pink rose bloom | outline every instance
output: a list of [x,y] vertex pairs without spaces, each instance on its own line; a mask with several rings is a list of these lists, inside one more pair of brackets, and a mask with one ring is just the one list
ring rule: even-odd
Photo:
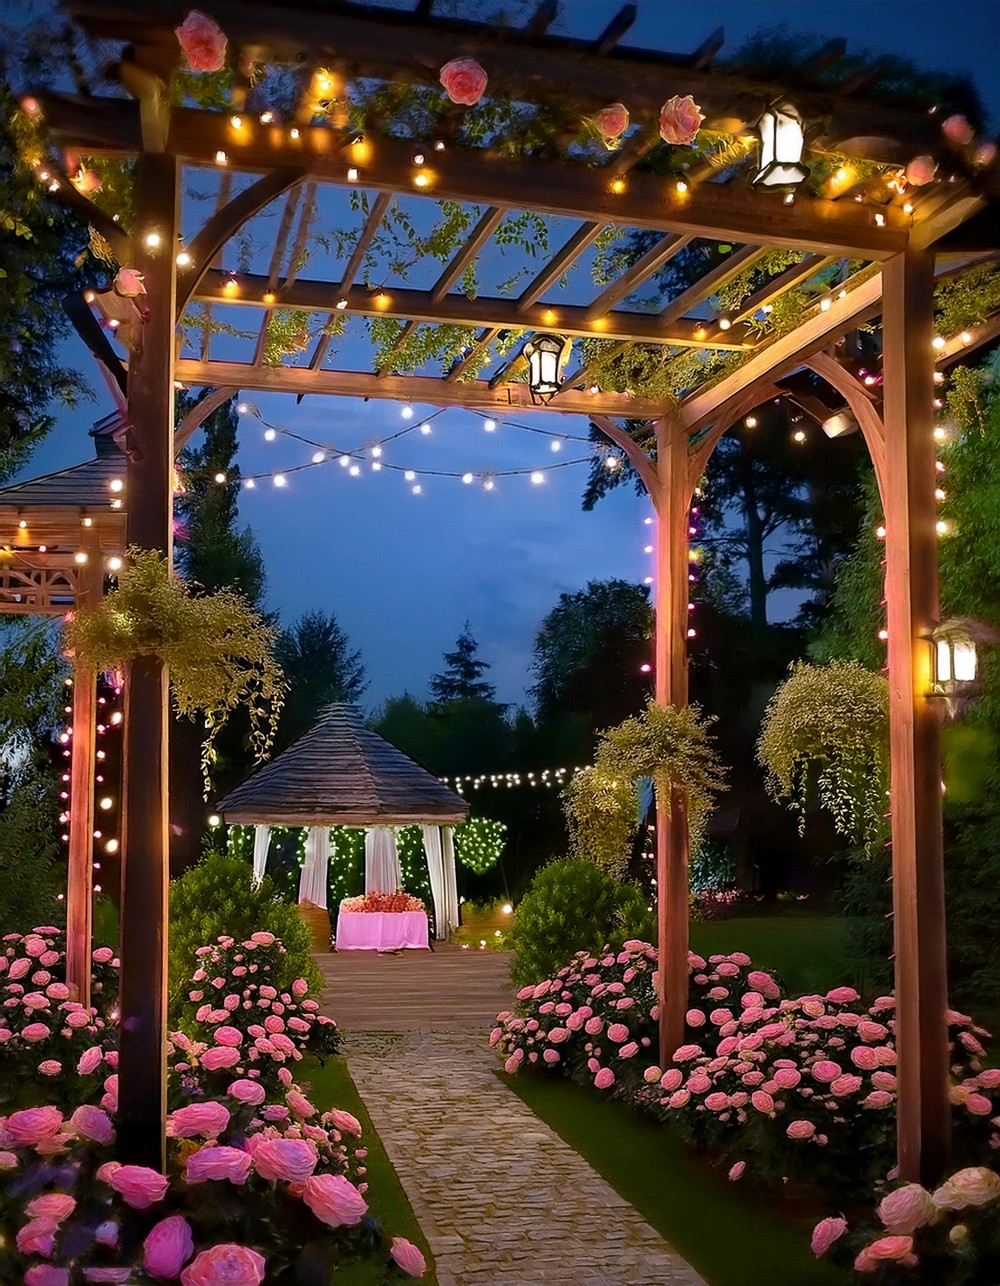
[[359,1223],[368,1209],[367,1204],[355,1186],[343,1176],[326,1174],[308,1178],[305,1182],[302,1199],[320,1221],[331,1227],[353,1226]]
[[811,1073],[815,1080],[822,1082],[831,1082],[841,1075],[842,1070],[839,1065],[831,1060],[820,1060],[815,1063],[811,1069]]
[[515,1075],[524,1057],[524,1051],[517,1047],[504,1062],[504,1072],[509,1075]]
[[857,1046],[851,1050],[850,1055],[851,1060],[854,1065],[866,1071],[873,1071],[880,1065],[877,1053],[870,1046]]
[[830,1090],[836,1097],[841,1097],[856,1093],[861,1088],[862,1078],[848,1073],[837,1077],[830,1083]]
[[213,1071],[232,1067],[239,1063],[241,1057],[238,1049],[228,1046],[216,1046],[205,1051],[200,1060],[203,1067],[209,1071]]
[[875,1090],[865,1097],[861,1102],[861,1106],[874,1109],[883,1109],[890,1106],[894,1100],[894,1096],[887,1091],[881,1090]]
[[24,1281],[25,1286],[69,1286],[69,1269],[49,1265],[34,1265],[25,1272]]
[[249,1248],[230,1243],[217,1245],[200,1253],[181,1273],[181,1286],[260,1286],[264,1276],[265,1260],[261,1255]]
[[811,1121],[801,1119],[790,1122],[786,1130],[786,1134],[789,1138],[796,1139],[807,1139],[812,1137],[815,1133],[816,1127]]
[[967,146],[972,140],[974,136],[974,130],[964,115],[956,114],[945,119],[941,124],[942,133],[949,142],[962,147]]
[[[704,117],[692,97],[688,96],[673,96],[661,108],[659,122],[661,138],[668,143],[676,145],[687,145],[694,141]],[[722,973],[724,968],[720,967],[718,971]]]
[[51,1034],[50,1029],[46,1024],[38,1022],[26,1025],[22,1030],[21,1034],[24,1039],[31,1043],[36,1043],[47,1038]]
[[643,1076],[644,1081],[648,1084],[653,1084],[658,1083],[662,1075],[662,1070],[657,1066],[650,1066],[645,1069]]
[[606,144],[614,143],[629,128],[630,116],[626,107],[618,101],[603,108],[594,116],[594,125]]
[[295,997],[300,998],[306,995],[308,991],[308,983],[303,979],[300,978],[293,981],[291,988],[292,993]]
[[263,1088],[258,1082],[248,1079],[240,1079],[230,1084],[227,1092],[233,1097],[242,1102],[252,1106],[256,1106],[263,1102],[266,1096]]
[[544,1062],[551,1065],[560,1062],[560,1055],[558,1051],[550,1047],[545,1049],[542,1056]]
[[95,1106],[83,1105],[75,1110],[70,1119],[70,1123],[80,1136],[101,1144],[108,1144],[114,1140],[115,1132],[108,1114]]
[[214,20],[197,10],[191,10],[180,27],[175,30],[181,49],[191,71],[198,73],[213,73],[223,70],[228,39]]
[[485,71],[475,59],[466,57],[451,60],[442,67],[440,73],[440,81],[448,98],[454,103],[462,105],[474,105],[480,101],[486,89],[488,77]]
[[746,1168],[746,1162],[741,1160],[733,1164],[728,1171],[728,1179],[732,1182],[738,1181],[744,1173]]
[[968,1111],[973,1114],[979,1116],[990,1116],[993,1110],[991,1100],[983,1095],[975,1093],[970,1093],[967,1098],[965,1105]]
[[763,1090],[757,1090],[751,1096],[751,1104],[758,1112],[767,1113],[774,1111],[774,1101],[772,1096]]
[[569,1038],[570,1032],[569,1027],[555,1027],[549,1030],[548,1037],[549,1041],[556,1044],[560,1043]]
[[183,1266],[193,1256],[194,1246],[191,1229],[186,1219],[180,1216],[171,1216],[162,1220],[153,1227],[144,1241],[143,1268],[148,1275],[169,1280],[178,1277]]
[[912,159],[905,168],[905,179],[912,187],[924,186],[933,180],[937,169],[937,165],[932,156],[927,154],[922,154]]
[[591,1018],[586,1022],[584,1030],[589,1035],[595,1035],[600,1033],[603,1029],[603,1020],[596,1016]]
[[237,1148],[228,1146],[202,1147],[188,1157],[186,1165],[186,1179],[188,1183],[198,1183],[210,1180],[227,1180],[232,1183],[241,1184],[247,1180],[252,1164],[251,1154]]
[[92,1017],[82,1010],[70,1012],[66,1018],[66,1025],[72,1029],[79,1029],[89,1025]]
[[698,1027],[704,1024],[706,1020],[704,1012],[698,1009],[691,1009],[686,1012],[685,1019],[686,1024],[691,1027]]
[[39,1218],[30,1221],[17,1231],[15,1244],[18,1251],[26,1255],[39,1255],[45,1258],[50,1258],[54,1251],[54,1236],[58,1226],[54,1220],[46,1218]]
[[932,1199],[935,1206],[940,1209],[961,1209],[968,1206],[982,1206],[996,1199],[1000,1194],[1000,1175],[985,1167],[969,1167],[952,1174],[933,1194]]
[[852,1004],[860,999],[858,992],[852,988],[847,986],[843,986],[830,990],[826,995],[826,999],[834,1003],[847,1004]]
[[912,1252],[913,1240],[911,1236],[897,1236],[893,1235],[879,1239],[863,1249],[859,1258],[864,1257],[870,1268],[862,1268],[858,1271],[870,1271],[880,1262],[902,1260]]
[[910,1183],[886,1195],[877,1207],[877,1214],[883,1225],[893,1233],[910,1234],[918,1228],[935,1221],[938,1217],[938,1210],[929,1192],[918,1183]]
[[607,1033],[609,1039],[615,1043],[620,1044],[628,1040],[629,1034],[629,1029],[625,1024],[617,1023],[609,1025]]
[[275,1014],[271,1014],[266,1017],[263,1024],[266,1031],[273,1034],[283,1031],[285,1025],[283,1019]]
[[318,1162],[318,1154],[315,1144],[308,1140],[296,1139],[266,1139],[257,1135],[251,1138],[250,1146],[254,1167],[261,1178],[270,1181],[281,1180],[301,1184],[312,1175]]
[[241,1045],[243,1041],[243,1033],[237,1029],[231,1026],[222,1026],[217,1029],[214,1034],[215,1042],[219,1045],[230,1047],[237,1047]]
[[620,1046],[618,1052],[619,1058],[626,1059],[633,1057],[639,1050],[639,1045],[634,1040]]
[[358,1137],[362,1135],[362,1128],[358,1119],[348,1112],[340,1109],[333,1109],[330,1114],[330,1118],[334,1127],[343,1133]]
[[710,1111],[717,1112],[723,1111],[730,1106],[729,1096],[722,1092],[714,1092],[706,1096],[705,1105]]
[[678,1110],[684,1108],[690,1102],[691,1096],[690,1091],[686,1089],[680,1089],[670,1095],[667,1101],[667,1106],[673,1110]]
[[781,1068],[775,1071],[773,1079],[778,1087],[785,1089],[795,1088],[801,1082],[801,1075],[799,1071],[793,1068]]
[[51,1076],[56,1076],[62,1071],[62,1064],[55,1060],[43,1060],[39,1065],[38,1070],[42,1075]]
[[14,1112],[0,1124],[0,1137],[7,1146],[33,1146],[51,1138],[58,1132],[63,1122],[62,1113],[54,1107],[45,1106]]
[[72,180],[74,186],[82,195],[89,195],[101,189],[102,184],[100,178],[92,169],[80,169],[77,174]]
[[[133,298],[146,293],[143,274],[132,268],[123,267],[119,269],[114,281],[114,288],[116,293],[127,298]],[[110,960],[110,948],[103,948],[98,950],[109,951]],[[93,956],[97,959],[97,951]]]
[[0,1173],[16,1169],[19,1163],[18,1159],[15,1153],[8,1151],[0,1151]]
[[180,1138],[188,1138],[198,1136],[206,1138],[216,1138],[228,1126],[230,1119],[230,1111],[224,1104],[210,1100],[203,1102],[193,1103],[177,1110],[170,1114],[167,1121],[168,1135]]
[[422,1277],[426,1269],[426,1261],[421,1251],[412,1242],[397,1236],[392,1239],[390,1251],[390,1256],[400,1270],[410,1276],[417,1278]]
[[15,981],[25,976],[32,967],[32,963],[30,959],[20,958],[14,961],[9,970],[8,977],[10,981]]
[[136,1165],[121,1165],[110,1177],[110,1186],[122,1196],[126,1203],[135,1209],[143,1210],[163,1199],[169,1185],[167,1178],[148,1167]]
[[291,1110],[300,1120],[304,1120],[316,1114],[317,1109],[306,1097],[297,1091],[293,1090],[286,1095],[286,1102]]
[[70,1216],[76,1207],[76,1202],[74,1198],[67,1194],[53,1192],[40,1195],[28,1203],[25,1209],[29,1217],[36,1220],[48,1220],[57,1225]]
[[846,1220],[839,1216],[825,1218],[816,1225],[813,1231],[811,1241],[811,1250],[816,1257],[821,1256],[843,1235],[847,1228]]
[[670,1068],[663,1073],[660,1079],[660,1084],[663,1089],[667,1091],[673,1091],[679,1089],[683,1082],[684,1076],[680,1069],[676,1068]]
[[611,1069],[606,1067],[600,1069],[597,1073],[594,1080],[594,1084],[597,1089],[602,1090],[609,1088],[615,1083],[615,1074]]
[[132,1268],[126,1267],[122,1268],[84,1268],[84,1281],[89,1284],[106,1283],[117,1283],[121,1284],[128,1283],[132,1277]]
[[674,1053],[674,1062],[680,1062],[687,1061],[701,1054],[702,1050],[700,1046],[695,1044],[685,1044],[678,1048]]
[[712,1083],[711,1079],[708,1075],[701,1071],[697,1071],[690,1076],[686,1087],[694,1094],[703,1094],[710,1090]]

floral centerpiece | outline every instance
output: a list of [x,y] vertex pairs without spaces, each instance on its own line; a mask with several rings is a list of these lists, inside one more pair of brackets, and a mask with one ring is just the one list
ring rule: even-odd
[[425,905],[420,899],[401,891],[391,893],[372,891],[363,895],[342,899],[339,910],[347,913],[380,913],[425,912]]

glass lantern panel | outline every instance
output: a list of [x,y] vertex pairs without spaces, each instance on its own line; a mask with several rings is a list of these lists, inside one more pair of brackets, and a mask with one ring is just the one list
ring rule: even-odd
[[949,642],[943,638],[936,641],[936,682],[942,684],[950,682],[952,678],[951,648]]
[[956,640],[953,645],[953,655],[954,677],[956,681],[965,682],[972,682],[976,679],[977,663],[976,648],[975,643],[970,640]]

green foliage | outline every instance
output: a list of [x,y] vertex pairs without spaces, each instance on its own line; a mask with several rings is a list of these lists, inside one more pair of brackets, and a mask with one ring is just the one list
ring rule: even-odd
[[453,651],[444,653],[445,671],[432,677],[429,686],[433,699],[439,703],[471,699],[493,702],[495,698],[495,686],[482,677],[491,665],[478,657],[478,644],[471,632],[470,623],[466,621]]
[[488,870],[496,864],[502,854],[506,840],[507,826],[502,822],[483,817],[470,817],[468,821],[454,828],[454,842],[456,859],[475,873],[480,874]]
[[775,799],[787,799],[800,816],[800,833],[804,828],[809,787],[814,776],[821,805],[832,814],[838,832],[860,843],[872,843],[883,831],[889,763],[889,701],[887,680],[852,661],[832,661],[821,667],[800,662],[792,666],[790,677],[779,686],[767,706],[758,743],[758,760],[767,770],[767,790]]
[[513,925],[506,936],[505,945],[515,953],[510,976],[516,987],[549,977],[578,950],[600,951],[607,944],[617,949],[630,937],[655,942],[655,919],[636,885],[619,881],[587,859],[567,858],[550,862],[537,873],[527,894],[518,906]]
[[269,318],[261,360],[263,365],[273,367],[281,366],[285,357],[295,353],[303,352],[308,348],[311,340],[308,317],[302,311],[290,309],[276,309]]
[[192,971],[196,968],[195,951],[225,934],[242,941],[258,930],[271,932],[285,944],[279,981],[273,983],[279,990],[287,988],[297,976],[307,979],[313,994],[322,990],[322,976],[310,956],[311,936],[308,926],[300,919],[296,906],[277,899],[273,884],[267,876],[255,888],[250,865],[241,857],[209,851],[200,862],[170,884],[169,995],[171,1021],[176,1021]]
[[59,805],[55,781],[48,775],[29,770],[20,776],[0,814],[0,887],[4,891],[0,900],[0,934],[15,932],[24,933],[39,925],[63,923],[66,905],[56,899],[63,882],[59,842],[53,824]]
[[948,338],[963,329],[981,325],[1000,309],[1000,270],[994,265],[988,264],[939,283],[935,288],[934,303],[938,333]]
[[311,728],[323,708],[333,702],[357,702],[369,684],[360,650],[350,648],[350,641],[332,612],[311,611],[302,615],[290,627],[280,632],[275,643],[275,656],[283,671],[289,691],[279,726],[279,744],[283,749]]
[[638,825],[638,794],[635,781],[628,778],[612,779],[594,767],[586,767],[574,774],[562,793],[562,797],[572,856],[589,860],[619,878],[625,871]]
[[172,574],[158,551],[130,548],[116,587],[96,607],[77,612],[65,628],[66,645],[78,659],[99,669],[126,667],[142,658],[157,657],[167,665],[175,708],[182,717],[192,718],[198,710],[204,714],[207,733],[203,756],[207,790],[210,786],[209,770],[215,738],[232,712],[241,706],[249,712],[252,745],[258,760],[267,756],[285,694],[285,682],[272,653],[276,634],[240,595],[228,590],[196,597],[181,578]]

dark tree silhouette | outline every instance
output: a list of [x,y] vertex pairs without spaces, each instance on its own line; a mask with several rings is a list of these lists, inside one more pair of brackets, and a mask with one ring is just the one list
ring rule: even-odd
[[351,649],[348,637],[332,613],[312,611],[304,614],[279,636],[275,652],[290,688],[277,736],[278,749],[287,746],[310,728],[323,707],[333,702],[356,702],[369,685],[359,649]]
[[471,632],[470,624],[467,620],[452,652],[444,652],[445,671],[432,677],[429,685],[433,700],[441,704],[457,700],[478,699],[494,703],[496,694],[494,686],[482,677],[490,667],[489,663],[478,658],[478,644]]

